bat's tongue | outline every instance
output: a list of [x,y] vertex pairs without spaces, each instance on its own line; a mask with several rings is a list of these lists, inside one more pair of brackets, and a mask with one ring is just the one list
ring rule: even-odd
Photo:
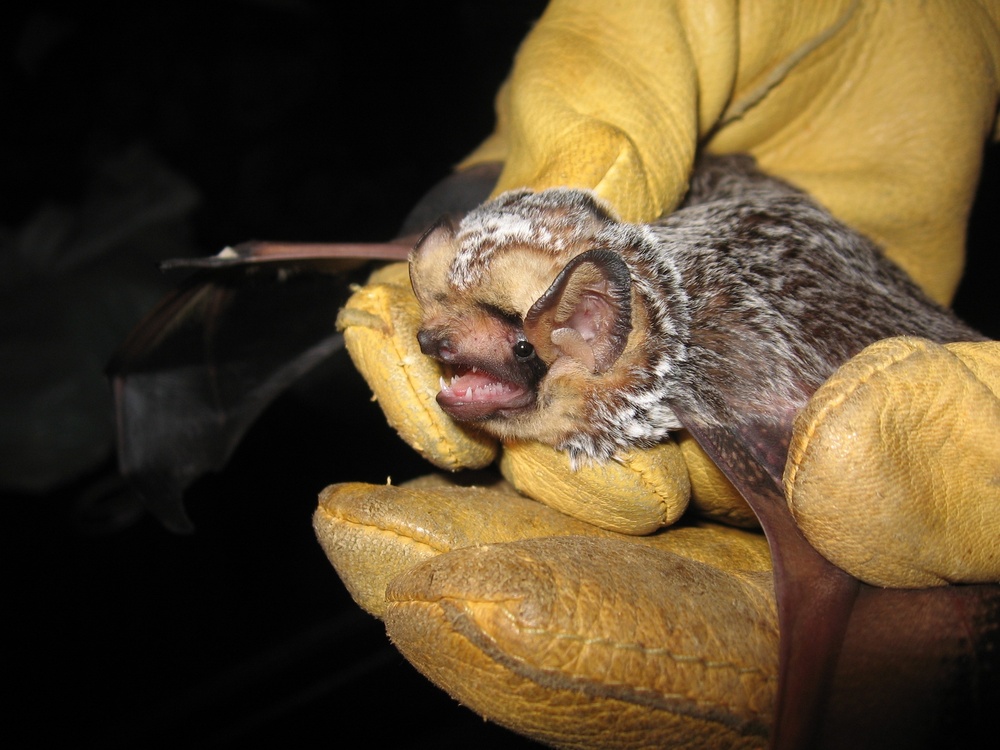
[[524,407],[530,403],[532,394],[522,387],[497,378],[489,373],[474,367],[455,367],[441,379],[437,400],[444,410],[455,419],[464,420],[482,419],[493,415],[500,410]]

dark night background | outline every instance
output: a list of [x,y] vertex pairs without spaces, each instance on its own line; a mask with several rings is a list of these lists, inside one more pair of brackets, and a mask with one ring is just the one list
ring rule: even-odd
[[[253,429],[225,471],[197,482],[186,503],[198,531],[186,537],[167,533],[121,487],[114,470],[109,394],[101,372],[116,345],[172,281],[155,271],[155,260],[184,255],[206,255],[245,239],[376,241],[392,236],[411,205],[492,128],[492,99],[518,43],[543,7],[541,0],[506,2],[371,3],[366,8],[296,0],[220,1],[198,3],[32,3],[0,27],[5,47],[0,76],[3,182],[0,192],[0,471],[5,629],[0,666],[9,687],[0,739],[6,747],[37,746],[64,736],[103,747],[290,746],[527,747],[531,744],[475,716],[425,681],[389,645],[381,624],[355,607],[313,537],[310,519],[319,489],[337,480],[400,481],[428,470],[389,429],[344,355],[326,372],[323,390],[300,388],[281,398]],[[990,152],[970,241],[970,267],[956,306],[965,318],[996,338],[1000,333],[997,305],[996,148]]]

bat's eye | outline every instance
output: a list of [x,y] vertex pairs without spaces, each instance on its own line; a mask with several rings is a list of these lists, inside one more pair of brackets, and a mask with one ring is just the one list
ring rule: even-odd
[[527,360],[533,357],[535,353],[533,345],[525,340],[520,340],[515,343],[513,347],[513,352],[516,358],[522,360]]

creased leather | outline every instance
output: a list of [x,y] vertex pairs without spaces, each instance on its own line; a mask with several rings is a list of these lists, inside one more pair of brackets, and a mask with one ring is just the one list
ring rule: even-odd
[[902,337],[879,342],[864,350],[828,380],[797,419],[784,479],[790,510],[809,541],[832,562],[862,580],[878,586],[916,587],[1000,581],[1000,378],[1000,342],[939,345],[920,339]]
[[692,747],[763,747],[773,706],[777,653],[777,629],[767,545],[761,534],[713,525],[680,526],[649,537],[627,537],[586,524],[516,494],[503,484],[469,489],[432,476],[407,487],[348,484],[326,488],[314,520],[319,540],[346,585],[364,609],[385,619],[390,638],[415,665],[462,702],[517,731],[563,747],[652,747],[668,740]]

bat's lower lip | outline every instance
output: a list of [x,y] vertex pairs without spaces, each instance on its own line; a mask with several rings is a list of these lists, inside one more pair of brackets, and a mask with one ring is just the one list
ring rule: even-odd
[[482,422],[490,419],[511,417],[517,414],[530,410],[534,405],[534,398],[520,399],[499,404],[492,402],[451,400],[444,398],[439,392],[437,400],[442,409],[451,417],[457,421],[470,422]]
[[444,411],[458,421],[480,421],[491,418],[511,415],[533,408],[535,401],[535,396],[533,391],[521,385],[497,378],[485,370],[471,367],[467,368],[456,368],[448,377],[441,380],[437,401]]

